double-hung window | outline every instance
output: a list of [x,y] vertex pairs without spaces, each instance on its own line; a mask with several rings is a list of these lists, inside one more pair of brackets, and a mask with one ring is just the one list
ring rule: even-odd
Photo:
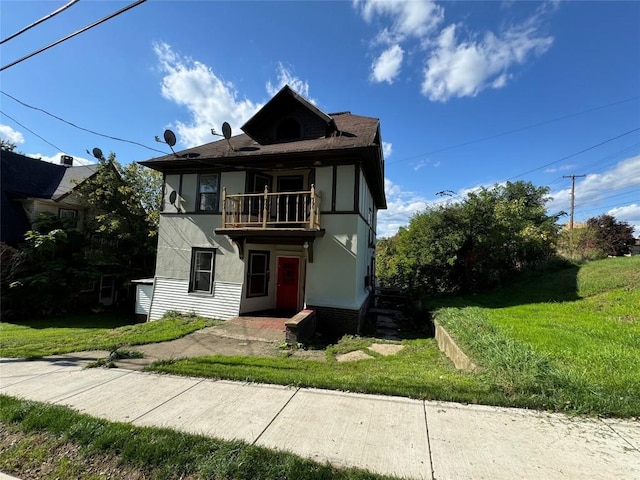
[[269,272],[269,251],[249,251],[247,275],[247,297],[255,297],[268,295]]
[[199,211],[217,211],[218,209],[219,174],[215,173],[216,174],[203,174],[199,175],[198,198],[198,207]]
[[215,266],[215,249],[192,248],[192,255],[190,290],[191,292],[206,293],[211,293],[213,289],[213,285]]

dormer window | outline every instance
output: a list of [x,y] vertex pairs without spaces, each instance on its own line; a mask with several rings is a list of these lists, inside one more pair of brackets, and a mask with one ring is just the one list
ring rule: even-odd
[[300,139],[302,136],[301,124],[297,119],[292,117],[289,117],[284,119],[280,122],[276,128],[276,141]]

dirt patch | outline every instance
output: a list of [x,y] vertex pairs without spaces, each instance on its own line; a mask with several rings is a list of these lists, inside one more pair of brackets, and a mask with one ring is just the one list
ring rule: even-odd
[[158,360],[220,355],[229,356],[278,357],[286,356],[324,361],[326,358],[324,350],[310,350],[298,349],[288,350],[284,347],[284,323],[286,319],[242,317],[228,321],[220,325],[202,329],[175,340],[159,343],[129,347],[128,350],[134,350],[143,353],[144,357],[119,360],[115,362],[115,367],[139,370]]
[[[114,455],[98,454],[87,454],[77,445],[71,442],[65,442],[52,435],[37,432],[29,433],[7,428],[4,424],[0,424],[0,470],[25,480],[37,480],[49,478],[87,478],[144,480],[156,477],[153,473],[135,468],[125,463],[118,457]],[[37,453],[39,449],[46,449],[46,457],[40,462]],[[190,476],[182,479],[195,479]]]

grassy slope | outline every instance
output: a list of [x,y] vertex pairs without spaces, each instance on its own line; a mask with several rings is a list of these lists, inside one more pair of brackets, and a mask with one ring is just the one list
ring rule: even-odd
[[0,356],[7,357],[35,358],[48,355],[90,350],[111,350],[122,345],[134,345],[159,342],[178,338],[209,325],[210,321],[200,318],[183,318],[179,317],[141,324],[130,325],[130,320],[121,315],[104,314],[82,315],[31,321],[22,323],[0,323]]
[[488,295],[458,298],[441,302],[434,317],[448,328],[477,362],[486,367],[484,375],[487,380],[498,385],[518,404],[606,415],[640,416],[640,257],[610,259],[589,263],[579,269],[569,269],[529,279]]

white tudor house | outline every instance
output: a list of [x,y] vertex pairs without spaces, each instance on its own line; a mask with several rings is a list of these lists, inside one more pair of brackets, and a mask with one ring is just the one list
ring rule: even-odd
[[384,163],[379,120],[343,112],[327,115],[286,85],[242,127],[243,134],[139,163],[164,173],[163,207],[160,217],[157,261],[149,308],[149,320],[157,320],[168,310],[196,313],[203,316],[224,319],[260,311],[293,312],[308,308],[316,312],[318,329],[333,332],[358,332],[372,298],[377,211],[386,208],[384,189]]

